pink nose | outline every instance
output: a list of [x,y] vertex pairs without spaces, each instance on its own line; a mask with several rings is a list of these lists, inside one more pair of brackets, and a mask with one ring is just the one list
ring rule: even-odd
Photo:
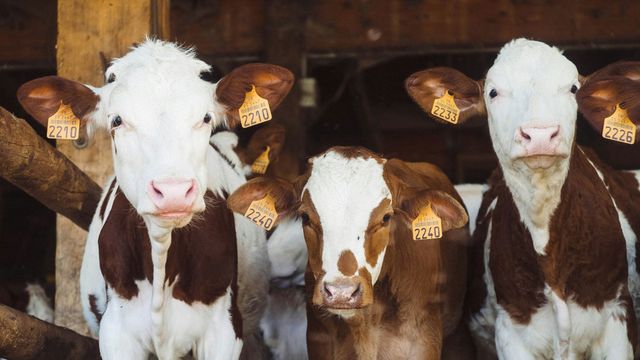
[[195,200],[198,187],[194,179],[189,180],[177,179],[169,179],[171,180],[153,181],[149,184],[148,193],[153,203],[157,208],[159,213],[174,213],[187,212],[191,211],[192,206]]
[[359,282],[348,279],[342,279],[331,283],[325,282],[323,289],[323,301],[325,305],[334,308],[340,308],[344,309],[355,308],[359,306],[362,300],[362,294],[363,292]]
[[560,141],[559,132],[560,134],[560,126],[548,126],[546,127],[520,127],[516,135],[516,139],[524,146],[527,156],[540,155],[554,155]]

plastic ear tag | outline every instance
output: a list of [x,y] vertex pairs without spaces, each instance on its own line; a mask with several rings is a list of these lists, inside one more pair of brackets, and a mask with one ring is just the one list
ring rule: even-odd
[[266,148],[258,157],[253,163],[251,168],[253,173],[260,174],[265,174],[269,165],[270,162],[269,157],[270,147],[266,145]]
[[56,113],[50,116],[47,123],[47,138],[61,140],[75,140],[79,138],[80,121],[73,112],[71,107],[63,103],[61,103],[59,108]]
[[270,230],[278,217],[278,214],[275,208],[275,201],[269,194],[263,198],[252,202],[244,215],[246,217],[252,221],[266,230]]
[[446,90],[443,96],[434,100],[433,105],[431,110],[431,114],[436,117],[445,121],[455,124],[457,124],[459,119],[460,111],[455,103],[453,95],[450,92],[450,90]]
[[412,223],[413,240],[423,240],[438,239],[442,237],[442,229],[441,220],[432,210],[430,203],[428,203],[419,213]]
[[602,137],[611,140],[628,144],[635,144],[636,126],[629,118],[626,110],[616,105],[616,109],[612,115],[606,118],[605,117],[602,133]]
[[261,97],[257,93],[254,85],[253,84],[251,90],[245,94],[244,102],[238,109],[242,127],[247,128],[271,120],[272,116],[268,100]]

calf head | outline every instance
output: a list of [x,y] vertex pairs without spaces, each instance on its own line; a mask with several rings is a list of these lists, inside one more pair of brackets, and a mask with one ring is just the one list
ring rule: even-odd
[[413,74],[405,81],[406,88],[411,97],[429,113],[435,99],[450,91],[461,112],[459,121],[463,122],[471,116],[487,114],[493,146],[503,168],[530,169],[546,169],[566,159],[570,154],[574,140],[577,105],[575,95],[580,86],[578,70],[558,49],[536,41],[517,39],[505,45],[500,51],[493,65],[489,70],[484,81],[474,81],[456,70],[445,68],[430,69]]
[[[233,211],[244,214],[251,202],[269,195],[275,200],[275,207],[281,219],[287,216],[299,216],[302,220],[305,239],[308,251],[308,269],[316,280],[312,299],[313,303],[339,315],[348,316],[355,310],[373,303],[373,286],[381,276],[386,250],[396,241],[411,241],[411,222],[428,202],[442,220],[444,231],[464,226],[468,219],[464,209],[455,199],[443,192],[429,189],[426,185],[420,187],[406,181],[405,175],[411,170],[398,160],[387,160],[363,148],[334,147],[310,160],[310,169],[293,183],[278,179],[265,177],[253,179],[241,187],[228,198],[228,205]],[[398,234],[404,234],[403,238],[398,238]]]
[[44,125],[62,104],[69,105],[84,126],[108,130],[111,135],[115,173],[122,191],[140,215],[163,227],[185,226],[191,219],[193,214],[205,210],[204,195],[206,191],[206,156],[209,138],[213,125],[222,123],[231,127],[238,123],[237,109],[243,104],[245,94],[254,85],[258,93],[269,101],[272,108],[277,106],[290,89],[293,79],[292,73],[283,68],[266,64],[252,64],[239,67],[214,85],[200,78],[201,73],[210,71],[209,65],[197,59],[193,51],[181,48],[174,44],[155,40],[148,40],[113,62],[105,74],[107,82],[103,87],[87,86],[74,81],[54,76],[40,78],[24,84],[18,91],[18,98],[25,109]]

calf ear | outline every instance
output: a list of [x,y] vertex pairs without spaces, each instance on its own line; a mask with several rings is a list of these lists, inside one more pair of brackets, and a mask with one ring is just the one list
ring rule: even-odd
[[486,114],[482,93],[482,83],[471,79],[462,73],[452,68],[438,67],[421,71],[413,74],[405,80],[405,89],[413,100],[428,114],[436,120],[442,122],[444,121],[431,115],[433,104],[435,100],[443,96],[447,91],[453,96],[455,103],[460,111],[458,122],[459,124],[474,116]]
[[100,97],[86,86],[80,83],[56,76],[47,76],[30,81],[22,85],[17,92],[17,98],[25,110],[39,122],[46,127],[49,117],[56,113],[62,104],[69,105],[76,117],[82,120],[83,124],[87,121],[87,117],[95,110]]
[[589,78],[577,93],[576,97],[580,111],[591,126],[598,132],[602,132],[603,125],[605,119],[613,114],[617,105],[625,109],[631,121],[638,125],[640,122],[640,81],[634,81],[629,78],[622,76],[598,76]]
[[585,81],[596,81],[601,78],[609,77],[614,76],[621,76],[633,81],[640,81],[640,62],[636,61],[635,62],[627,61],[622,61],[620,62],[612,63],[597,71],[587,77]]
[[450,195],[444,192],[436,190],[421,190],[423,191],[413,192],[406,196],[403,196],[397,208],[407,215],[410,227],[412,221],[417,217],[424,207],[430,204],[433,211],[441,220],[443,232],[460,228],[466,225],[468,221],[468,217],[467,213],[462,205]]
[[260,128],[254,133],[250,139],[246,149],[246,163],[251,164],[263,153],[268,145],[270,149],[269,154],[269,160],[272,162],[277,161],[279,155],[282,150],[285,140],[285,127],[276,123],[271,122],[268,124]]
[[247,92],[251,90],[252,85],[254,85],[259,96],[268,100],[270,108],[273,110],[279,105],[291,89],[294,79],[294,75],[288,70],[280,66],[269,64],[254,63],[241,66],[235,69],[219,81],[216,88],[216,95],[217,101],[224,105],[227,112],[228,126],[233,127],[240,123],[238,110],[243,103]]
[[296,209],[298,202],[296,198],[296,193],[293,184],[280,179],[269,177],[259,177],[251,180],[244,184],[231,194],[227,200],[227,206],[234,212],[244,215],[253,201],[260,200],[269,195],[273,198],[275,202],[274,206],[278,214],[275,225],[284,217],[290,214]]

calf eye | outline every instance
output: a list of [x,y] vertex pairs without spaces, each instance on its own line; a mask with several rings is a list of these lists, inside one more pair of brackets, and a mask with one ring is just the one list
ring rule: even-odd
[[576,94],[578,89],[577,85],[574,84],[571,88],[571,90],[570,88],[571,93]]
[[390,214],[385,214],[382,219],[382,221],[383,225],[384,225],[388,224],[389,220],[390,220],[392,215]]
[[205,124],[209,124],[211,122],[212,118],[210,114],[208,113],[204,116],[203,121]]
[[496,89],[491,89],[489,93],[490,98],[495,98],[498,94]]
[[122,120],[120,116],[118,115],[116,115],[112,118],[111,123],[111,128],[113,129],[118,127],[122,125]]
[[113,73],[109,74],[109,75],[107,79],[107,83],[113,83],[115,81],[116,77],[114,73]]
[[308,225],[310,220],[309,216],[306,212],[302,212],[301,214],[300,212],[300,217],[304,226]]

